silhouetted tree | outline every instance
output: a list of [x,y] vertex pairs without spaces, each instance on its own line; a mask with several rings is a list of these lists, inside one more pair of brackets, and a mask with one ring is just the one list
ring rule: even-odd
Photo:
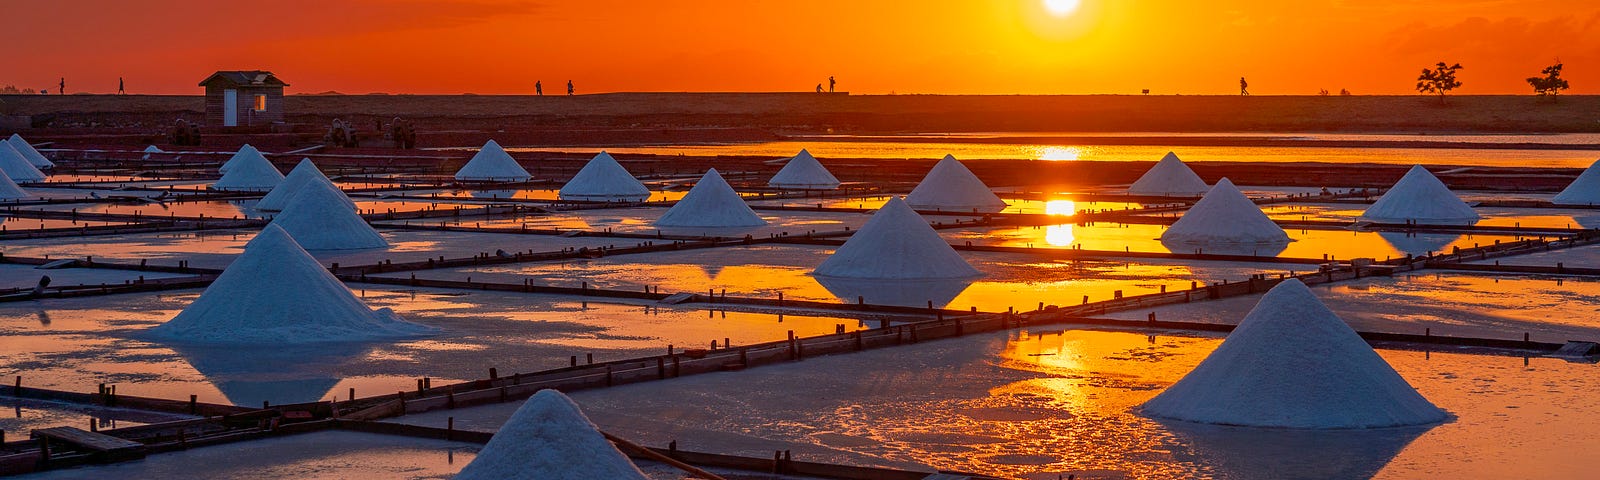
[[1441,104],[1446,103],[1445,96],[1447,92],[1463,85],[1456,78],[1456,72],[1463,68],[1459,63],[1451,65],[1440,61],[1434,69],[1424,68],[1417,79],[1416,89],[1422,94],[1437,93],[1440,97]]
[[1560,90],[1564,90],[1569,88],[1569,84],[1565,79],[1559,78],[1564,64],[1558,63],[1542,70],[1543,77],[1530,77],[1526,79],[1539,97],[1549,96],[1554,103]]

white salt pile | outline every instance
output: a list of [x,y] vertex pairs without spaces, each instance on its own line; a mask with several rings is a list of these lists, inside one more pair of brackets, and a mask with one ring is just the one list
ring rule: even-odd
[[1173,152],[1169,152],[1128,188],[1128,194],[1158,196],[1189,196],[1202,195],[1208,192],[1209,188],[1201,178]]
[[244,162],[253,161],[258,158],[265,161],[264,156],[254,147],[248,144],[244,144],[238,151],[219,167],[218,172],[225,174],[235,166]]
[[456,181],[485,182],[526,182],[533,176],[512,158],[495,140],[489,140],[455,175]]
[[1148,416],[1195,422],[1243,426],[1323,429],[1370,428],[1425,424],[1443,421],[1448,415],[1420,395],[1353,330],[1319,300],[1302,282],[1290,278],[1268,292],[1222,343],[1190,373],[1142,406],[1142,412]]
[[279,185],[285,178],[274,165],[252,147],[245,145],[231,160],[224,165],[226,169],[221,178],[210,187],[215,190],[228,191],[263,192],[271,190]]
[[0,171],[0,200],[13,200],[27,198],[31,196],[13,181],[4,171]]
[[155,153],[166,153],[155,145],[148,145],[143,151],[144,154],[142,158],[146,160],[150,159],[151,155]]
[[841,182],[833,175],[813,156],[807,150],[803,149],[791,159],[769,180],[768,185],[777,188],[817,190],[830,190],[838,188]]
[[654,225],[669,227],[750,227],[765,225],[767,222],[756,214],[721,176],[714,168],[708,171],[690,190],[687,194],[657,220]]
[[475,459],[455,476],[455,480],[587,480],[596,479],[619,480],[631,479],[642,480],[647,478],[628,458],[606,439],[571,399],[558,391],[546,389],[535,394],[508,419],[480,451]]
[[1223,178],[1161,235],[1161,241],[1189,244],[1251,244],[1288,243],[1290,239],[1284,230],[1276,224],[1254,203],[1234,186],[1229,179]]
[[1593,163],[1562,191],[1552,198],[1552,203],[1559,205],[1586,205],[1591,206],[1600,205],[1600,159]]
[[27,160],[33,166],[40,169],[48,169],[53,168],[55,164],[42,155],[39,151],[17,134],[13,133],[7,140],[13,148]]
[[[254,208],[264,211],[280,211],[285,208],[294,195],[306,189],[309,184],[316,183],[323,184],[336,190],[339,189],[327,177],[322,174],[309,158],[303,158],[301,162],[274,188],[257,203]],[[354,202],[346,198],[345,201],[352,210],[357,207]]]
[[356,342],[419,336],[435,332],[433,328],[404,321],[387,308],[373,311],[278,226],[269,225],[246,245],[244,251],[197,299],[174,318],[147,331],[150,337],[180,343],[246,345],[275,345],[329,342]]
[[1420,165],[1415,165],[1392,187],[1364,212],[1361,218],[1365,220],[1388,223],[1399,223],[1409,221],[1417,223],[1452,224],[1476,222],[1480,217],[1470,206],[1461,200],[1430,172]]
[[10,140],[0,140],[0,172],[4,173],[15,182],[22,183],[40,182],[48,178],[45,174],[26,160],[26,158],[13,147]]
[[309,250],[330,250],[384,248],[389,245],[367,222],[358,215],[348,197],[330,183],[311,182],[306,185],[288,201],[288,205],[270,223],[278,226],[291,235],[300,246]]
[[905,198],[905,202],[914,209],[932,210],[996,212],[1003,210],[1007,205],[985,184],[965,166],[951,155],[946,155]]
[[814,274],[821,276],[884,279],[938,279],[975,277],[982,275],[962,257],[917,213],[898,197],[893,197],[840,247],[814,270]]
[[594,157],[569,181],[559,190],[559,198],[568,200],[636,202],[648,199],[650,193],[649,189],[630,173],[613,157],[603,150]]

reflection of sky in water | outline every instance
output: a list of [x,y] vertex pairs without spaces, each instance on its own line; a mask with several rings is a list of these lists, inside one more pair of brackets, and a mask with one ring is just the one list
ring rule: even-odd
[[[975,245],[1046,248],[1072,248],[1079,245],[1086,250],[1149,252],[1162,253],[1173,251],[1158,240],[1166,227],[1161,225],[1097,223],[1090,225],[1065,224],[1049,226],[981,229],[951,229],[940,232],[952,244],[960,245],[970,242]],[[1498,240],[1505,242],[1517,240],[1515,236],[1490,235],[1416,234],[1409,238],[1423,240],[1419,242],[1406,242],[1406,234],[1382,235],[1376,232],[1361,232],[1341,230],[1287,230],[1293,240],[1276,256],[1298,258],[1321,258],[1325,254],[1341,259],[1368,257],[1379,259],[1404,256],[1409,248],[1427,245],[1438,251],[1447,251],[1453,247],[1467,248],[1480,244],[1491,244]],[[1220,248],[1201,248],[1202,252],[1221,253]],[[1412,251],[1411,254],[1422,254],[1426,251]],[[1265,250],[1259,255],[1270,256]],[[1189,250],[1176,253],[1194,253]]]

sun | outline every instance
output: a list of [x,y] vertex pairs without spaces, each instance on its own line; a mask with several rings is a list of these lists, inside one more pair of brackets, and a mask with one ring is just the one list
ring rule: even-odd
[[1074,12],[1079,5],[1079,0],[1042,0],[1044,8],[1051,14],[1058,17],[1064,17]]

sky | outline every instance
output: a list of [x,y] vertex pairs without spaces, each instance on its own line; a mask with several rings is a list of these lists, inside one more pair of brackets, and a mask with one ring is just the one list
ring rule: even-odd
[[1441,61],[1462,64],[1460,94],[1531,94],[1525,79],[1559,60],[1575,94],[1600,94],[1600,3],[1593,0],[1468,1],[1376,0],[926,0],[878,1],[658,0],[654,1],[378,0],[276,0],[268,2],[217,2],[213,0],[59,0],[5,3],[8,38],[30,40],[11,44],[0,85],[52,89],[65,76],[68,92],[111,93],[123,76],[130,93],[199,94],[198,82],[215,70],[266,69],[290,83],[289,93],[529,94],[538,80],[553,94],[572,79],[579,93],[630,91],[810,91],[833,75],[841,91],[869,94],[1132,94],[1237,94],[1239,76],[1247,77],[1252,94],[1306,95],[1347,89],[1356,94],[1412,94],[1419,70]]

